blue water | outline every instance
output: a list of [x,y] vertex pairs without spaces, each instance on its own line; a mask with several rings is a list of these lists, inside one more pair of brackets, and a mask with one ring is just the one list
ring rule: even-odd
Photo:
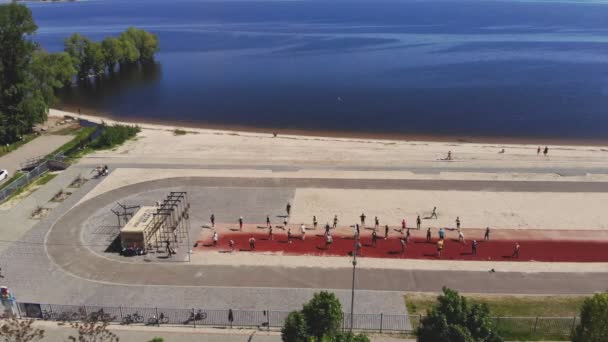
[[608,137],[608,2],[505,1],[367,0],[235,1],[100,0],[65,3],[29,3],[39,27],[36,38],[48,51],[62,50],[62,40],[75,31],[96,39],[116,34],[132,25],[158,33],[162,45],[155,65],[140,69],[128,70],[90,86],[74,88],[62,94],[62,106],[106,113],[119,117],[191,122],[202,124],[418,135],[573,138],[578,139],[604,139]]

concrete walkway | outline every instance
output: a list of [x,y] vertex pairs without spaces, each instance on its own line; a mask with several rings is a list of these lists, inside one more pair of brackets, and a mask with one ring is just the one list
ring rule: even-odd
[[4,156],[0,157],[0,169],[7,169],[9,172],[9,176],[12,176],[15,172],[21,168],[21,163],[25,162],[29,159],[35,158],[47,155],[72,139],[73,135],[42,135]]

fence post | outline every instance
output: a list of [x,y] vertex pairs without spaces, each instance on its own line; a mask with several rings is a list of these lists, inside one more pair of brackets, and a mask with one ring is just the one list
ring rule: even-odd
[[380,313],[380,333],[382,333],[383,323],[383,313]]
[[50,319],[48,320],[53,321],[54,319],[53,311],[52,309],[52,305],[49,305]]
[[539,322],[539,317],[537,316],[535,321],[533,333],[533,337],[534,336],[536,335],[538,320]]
[[576,324],[576,316],[573,317],[573,322],[571,330],[572,332],[575,328]]
[[193,328],[196,328],[196,319],[195,314],[196,316],[195,310],[196,309],[192,308],[192,315],[195,319],[193,321]]
[[267,318],[267,331],[271,330],[270,329],[270,310],[266,310]]

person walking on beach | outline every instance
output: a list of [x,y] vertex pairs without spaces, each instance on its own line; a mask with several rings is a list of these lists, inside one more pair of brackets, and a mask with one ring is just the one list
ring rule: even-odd
[[286,212],[289,217],[291,210],[291,204],[288,202],[286,206]]
[[213,246],[217,246],[219,238],[217,231],[214,231],[212,239],[213,245]]
[[266,225],[267,227],[271,227],[271,224],[269,215],[267,215],[266,218]]
[[229,240],[229,245],[231,254],[234,250],[234,246],[235,244],[234,240],[230,239],[232,240]]
[[333,221],[333,227],[334,229],[337,228],[338,220],[337,214],[336,216],[335,214]]
[[255,250],[255,239],[254,237],[250,237],[249,242],[250,249],[251,251]]
[[417,230],[420,230],[421,228],[421,220],[420,215],[418,215],[416,220]]
[[519,258],[520,245],[517,241],[515,244],[513,253],[511,257],[514,258]]
[[490,230],[489,226],[487,226],[485,232],[484,237],[484,241],[489,241],[490,239]]
[[460,228],[461,222],[459,218],[460,217],[457,217],[455,223],[456,221],[457,230],[460,231]]
[[439,239],[442,240],[443,240],[445,236],[445,232],[443,228],[440,228],[438,232]]
[[215,227],[215,217],[213,213],[212,213],[210,217],[211,227]]
[[316,229],[318,224],[316,216],[313,216],[313,226],[316,231]]
[[365,226],[365,219],[366,217],[364,213],[362,213],[360,217],[362,227],[363,226]]
[[268,233],[269,235],[268,239],[271,241],[273,241],[273,229],[271,225],[270,224],[269,229]]
[[375,216],[375,224],[374,228],[375,230],[378,229],[379,225],[379,220],[377,216]]
[[548,152],[548,148],[546,145],[543,152],[544,156],[547,156]]
[[538,145],[537,151],[537,155],[540,155],[541,149],[540,145],[539,147]]
[[439,258],[440,256],[441,258],[444,245],[444,241],[445,240],[441,239],[437,242],[437,254]]
[[434,218],[437,219],[437,207],[434,207],[431,214],[430,218]]
[[409,242],[410,234],[410,230],[411,229],[407,228],[406,233],[406,238]]
[[405,239],[404,238],[400,238],[401,252],[401,254],[404,254],[406,250],[406,245],[407,243]]
[[477,255],[477,248],[478,244],[476,240],[473,240],[471,247],[472,248],[471,253],[473,255]]
[[371,241],[371,245],[374,247],[376,247],[377,241],[377,234],[375,230],[371,232],[373,233],[372,234],[371,236],[372,240]]
[[243,225],[243,217],[241,216],[238,221],[239,223],[239,230],[242,231]]
[[389,232],[389,226],[387,225],[385,225],[385,230],[384,239],[387,240]]
[[431,229],[430,226],[427,230],[426,237],[426,241],[429,242],[431,241]]
[[301,232],[301,240],[303,241],[305,240],[306,232],[306,228],[304,224],[302,224],[300,228]]
[[330,227],[329,223],[326,223],[325,228],[325,235],[329,235],[330,233]]

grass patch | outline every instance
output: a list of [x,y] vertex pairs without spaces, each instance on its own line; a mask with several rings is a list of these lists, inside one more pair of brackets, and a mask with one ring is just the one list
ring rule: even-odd
[[22,140],[6,145],[0,145],[0,157],[1,157],[15,150],[36,138],[39,135],[35,134],[26,134],[28,135],[24,135]]
[[[585,296],[509,296],[487,295],[467,295],[471,303],[486,303],[490,308],[491,316],[500,318],[495,319],[496,328],[501,336],[507,340],[521,340],[525,341],[548,340],[560,341],[569,339],[569,333],[572,326],[574,317],[579,315]],[[425,315],[436,303],[437,295],[412,293],[404,296],[405,304],[410,315]],[[499,317],[521,317],[507,319]],[[551,317],[537,319],[536,317]]]
[[53,173],[47,173],[45,174],[37,179],[37,180],[33,182],[33,184],[41,186],[46,184],[57,176],[57,174]]
[[81,127],[72,132],[76,134],[73,139],[63,145],[50,154],[55,155],[62,152],[64,153],[73,149],[77,146],[95,131],[96,127]]
[[91,147],[95,149],[110,149],[121,144],[130,139],[133,138],[141,131],[140,127],[136,126],[117,124],[110,126],[105,126],[103,131],[101,135],[91,144]]
[[54,135],[67,135],[76,134],[78,130],[82,127],[77,123],[70,125],[52,133]]
[[[493,316],[526,317],[572,317],[578,315],[585,296],[505,296],[483,295],[468,295],[467,298],[473,303],[485,303],[489,305],[491,312]],[[410,314],[420,314],[425,315],[428,310],[435,304],[437,295],[423,294],[409,294],[405,296],[406,306]]]

